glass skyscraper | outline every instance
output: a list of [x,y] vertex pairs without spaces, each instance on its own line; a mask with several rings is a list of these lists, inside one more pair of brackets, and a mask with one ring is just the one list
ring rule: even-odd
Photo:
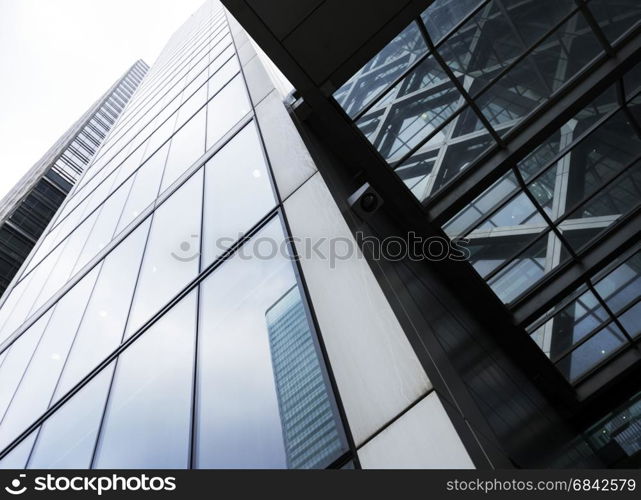
[[88,111],[72,126],[22,178],[18,183],[0,202],[0,296],[5,290],[70,190],[78,179],[109,132],[149,68],[143,61],[137,61]]
[[[171,37],[0,302],[0,466],[20,468],[416,468],[617,467],[639,465],[639,275],[641,212],[636,184],[640,127],[641,10],[637,1],[423,0],[414,2],[209,0]],[[424,258],[392,251],[410,235],[423,243]],[[389,259],[373,253],[370,242],[381,242]]]
[[[314,349],[312,318],[303,312],[302,280],[288,237],[287,221],[272,170],[243,68],[242,55],[231,32],[228,16],[219,2],[208,2],[178,30],[147,74],[99,150],[19,272],[0,309],[1,345],[0,447],[3,467],[34,468],[247,468],[323,467],[342,465],[352,458],[321,351]],[[266,313],[285,295],[297,297],[296,330],[281,330],[281,335],[298,333],[304,351],[295,351],[297,340],[273,359]],[[282,378],[303,353],[305,366],[292,386]]]

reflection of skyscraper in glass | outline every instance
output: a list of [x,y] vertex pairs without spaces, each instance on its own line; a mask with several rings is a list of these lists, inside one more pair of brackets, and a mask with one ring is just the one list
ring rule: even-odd
[[269,340],[288,468],[314,468],[325,465],[339,454],[343,448],[341,434],[336,424],[333,407],[316,350],[298,287],[294,286],[266,311],[266,318],[269,335]]

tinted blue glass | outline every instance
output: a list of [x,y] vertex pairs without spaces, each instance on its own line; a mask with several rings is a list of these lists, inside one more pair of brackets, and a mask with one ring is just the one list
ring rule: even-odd
[[157,322],[119,357],[103,425],[94,466],[98,468],[187,468],[189,463],[191,420],[191,406],[193,390],[194,356],[196,325],[196,292],[192,292]]

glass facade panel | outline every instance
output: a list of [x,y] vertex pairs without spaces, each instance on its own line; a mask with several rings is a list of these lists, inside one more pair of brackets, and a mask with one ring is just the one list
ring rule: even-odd
[[412,23],[373,58],[353,77],[335,93],[335,97],[350,116],[354,117],[360,111],[407,69],[415,60],[426,52],[426,45],[416,24]]
[[557,366],[561,372],[569,381],[573,382],[600,363],[606,360],[612,353],[616,351],[625,344],[625,337],[619,328],[614,325],[610,325],[597,333],[586,342],[571,352],[572,353],[557,363]]
[[99,269],[95,269],[66,294],[55,307],[40,341],[37,346],[0,425],[0,446],[4,448],[19,434],[23,431],[47,409],[58,379],[62,371],[76,332],[84,311],[84,306],[96,280]]
[[28,462],[27,467],[31,469],[87,469],[91,467],[96,441],[104,409],[105,402],[112,378],[114,364],[112,363],[102,371],[49,418],[45,422],[40,429]]
[[[0,467],[43,468],[162,468],[217,467],[320,468],[348,462],[352,457],[332,391],[309,308],[289,252],[277,197],[263,142],[221,5],[208,2],[163,52],[48,231],[28,268],[0,310],[0,415]],[[397,51],[380,57],[376,64],[400,64],[421,50],[399,45]],[[241,235],[253,235],[234,253],[224,253]],[[411,86],[424,87],[431,75],[415,73]],[[111,123],[115,117],[107,113],[91,125],[106,135],[101,119]],[[196,163],[210,147],[210,157],[204,166]],[[256,248],[259,254],[246,259],[243,252]],[[103,251],[104,258],[89,268],[89,264]],[[19,435],[32,427],[36,429],[24,438]],[[50,300],[48,311],[39,310]]]
[[638,25],[641,20],[641,5],[634,0],[589,0],[588,7],[596,19],[601,29],[610,42],[614,42],[621,36],[633,27]]
[[3,382],[0,385],[0,419],[4,417],[12,398],[29,363],[35,349],[39,342],[51,316],[51,311],[48,311],[35,323],[18,338],[15,341],[5,352],[5,356],[0,367],[0,378]]
[[158,194],[169,147],[168,142],[154,154],[137,172],[133,181],[133,185],[120,219],[116,230],[116,234],[126,227],[144,211],[149,206],[155,201]]
[[225,251],[274,207],[276,202],[269,179],[269,174],[257,133],[255,125],[251,122],[242,130],[209,161],[205,168],[205,196],[203,256],[202,269],[211,263]]
[[243,83],[242,76],[238,75],[233,79],[221,90],[212,97],[207,106],[207,134],[206,149],[208,150],[213,146],[238,122],[251,111],[251,105],[245,88]]
[[163,191],[182,175],[194,162],[204,154],[205,148],[206,113],[204,109],[199,112],[181,129],[172,138],[166,163],[161,186],[161,191]]
[[196,327],[196,292],[192,292],[169,312],[119,357],[106,411],[95,461],[95,468],[154,468],[173,469],[188,468],[190,460],[191,406],[193,391],[194,359]]
[[70,235],[66,242],[61,245],[60,256],[54,267],[49,269],[49,275],[38,297],[35,302],[31,311],[35,311],[52,297],[66,282],[69,279],[84,245],[97,219],[98,213],[96,212],[91,216]]
[[460,22],[470,14],[472,10],[482,3],[483,0],[435,0],[425,11],[421,16],[433,41],[437,43]]
[[614,314],[618,313],[624,308],[641,296],[641,253],[637,253],[621,265],[612,271],[595,285],[595,289],[603,298]]
[[53,402],[59,399],[94,368],[121,343],[142,256],[149,228],[149,220],[145,222],[106,257],[102,265],[99,276],[90,298],[86,303],[86,309],[54,396]]
[[[546,272],[546,251],[548,243],[546,238],[541,238],[516,258],[512,260],[499,272],[488,281],[488,283],[497,296],[505,303],[509,303],[530,287],[544,276]],[[478,261],[473,264],[478,268]]]
[[101,251],[105,248],[112,238],[133,183],[132,178],[121,186],[113,195],[109,197],[100,210],[95,224],[72,271],[72,275],[81,269],[93,258]]
[[126,331],[128,336],[134,332],[198,274],[203,188],[203,173],[202,169],[197,172],[155,211],[135,295],[130,318]]
[[201,328],[199,335],[197,442],[196,466],[200,468],[252,468],[319,467],[328,465],[345,448],[344,439],[333,412],[333,404],[313,342],[311,327],[303,309],[292,264],[279,248],[284,248],[284,234],[276,218],[203,283],[200,314]]

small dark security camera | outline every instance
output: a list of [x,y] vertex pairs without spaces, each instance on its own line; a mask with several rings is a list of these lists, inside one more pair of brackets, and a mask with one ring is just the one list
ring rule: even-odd
[[367,183],[362,186],[348,198],[348,204],[357,214],[361,218],[365,220],[376,212],[383,204],[383,200],[380,195]]

